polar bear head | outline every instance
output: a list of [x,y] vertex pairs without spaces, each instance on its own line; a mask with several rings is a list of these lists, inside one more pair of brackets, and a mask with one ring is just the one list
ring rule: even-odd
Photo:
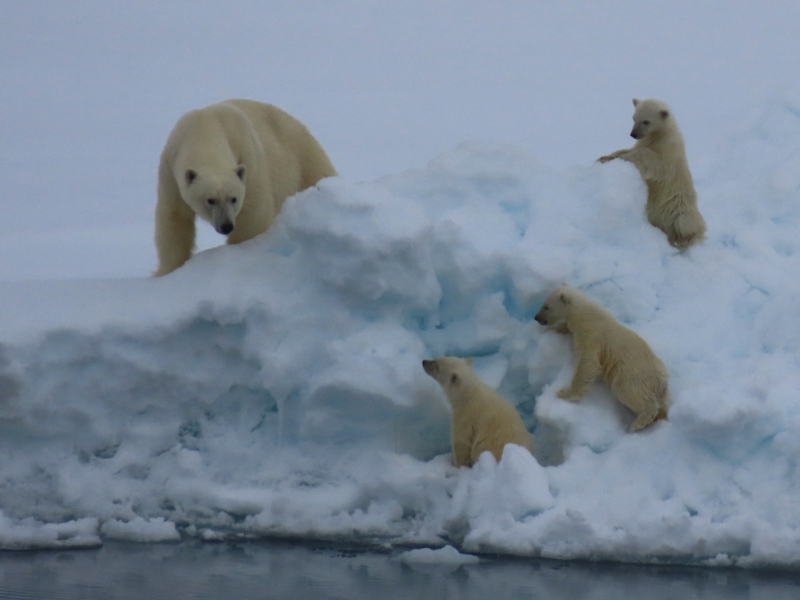
[[425,372],[437,381],[442,387],[450,398],[454,393],[474,376],[474,372],[472,368],[473,358],[464,358],[444,356],[434,360],[423,360],[422,365]]
[[245,184],[246,170],[245,166],[240,164],[234,169],[227,169],[211,172],[189,168],[185,170],[181,183],[181,194],[184,200],[198,216],[210,223],[219,234],[228,235],[233,231],[236,219],[243,205],[245,193]]
[[634,125],[630,134],[634,139],[639,140],[649,136],[654,136],[665,129],[672,126],[673,121],[669,107],[662,101],[655,99],[648,99],[644,100],[632,99],[635,109],[633,117]]
[[549,293],[544,303],[534,318],[539,324],[550,327],[561,333],[566,333],[566,321],[579,292],[566,284],[564,284]]

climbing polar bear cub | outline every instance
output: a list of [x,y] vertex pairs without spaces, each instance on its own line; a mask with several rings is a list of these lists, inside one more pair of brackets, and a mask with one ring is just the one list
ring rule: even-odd
[[171,132],[161,156],[158,175],[158,196],[155,218],[156,223],[155,240],[159,262],[155,276],[167,274],[181,266],[191,257],[195,242],[195,216],[206,220],[232,244],[246,241],[267,230],[278,214],[286,198],[317,183],[322,178],[335,175],[335,170],[324,150],[303,124],[275,106],[248,100],[229,100],[189,112],[182,117]]
[[511,443],[522,446],[532,452],[532,443],[530,434],[524,425],[515,407],[492,388],[481,381],[472,369],[473,358],[442,357],[435,360],[424,360],[422,364],[425,372],[436,380],[444,389],[452,409],[451,439],[454,465],[472,467],[483,451],[490,451],[499,463],[505,445]]
[[628,430],[635,431],[644,428],[659,419],[666,419],[668,414],[668,373],[665,366],[641,337],[633,331],[621,324],[606,310],[574,288],[565,285],[552,291],[535,317],[536,321],[563,334],[572,333],[576,362],[576,367],[570,386],[559,391],[557,395],[562,399],[574,401],[585,395],[591,384],[598,376],[602,376],[618,400],[637,416]]
[[599,158],[598,162],[607,162],[619,158],[633,163],[638,169],[648,188],[646,211],[649,222],[666,233],[670,244],[682,250],[703,240],[705,236],[706,224],[697,206],[697,196],[686,156],[683,136],[668,106],[660,100],[650,99],[641,101],[634,98],[634,126],[630,135],[637,141],[632,148],[617,151]]

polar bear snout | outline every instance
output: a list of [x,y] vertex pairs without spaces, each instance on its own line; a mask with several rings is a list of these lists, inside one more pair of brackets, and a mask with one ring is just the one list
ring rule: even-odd
[[535,321],[541,325],[546,326],[550,323],[547,316],[550,311],[549,305],[546,302],[540,309],[534,317]]
[[426,373],[432,376],[438,371],[438,366],[436,360],[423,360],[422,363],[423,368]]
[[233,223],[226,222],[217,227],[217,232],[223,235],[228,235],[233,231],[234,227]]
[[222,235],[228,235],[235,229],[235,222],[240,205],[230,202],[219,202],[209,207],[210,208],[209,221],[217,232]]

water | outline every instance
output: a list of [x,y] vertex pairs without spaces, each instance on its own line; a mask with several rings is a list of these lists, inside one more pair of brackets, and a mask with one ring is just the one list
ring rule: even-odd
[[796,600],[800,595],[800,572],[752,571],[664,566],[643,566],[486,557],[478,564],[456,567],[445,565],[407,565],[397,559],[398,551],[383,553],[339,546],[318,546],[283,542],[224,544],[185,542],[173,544],[108,543],[94,550],[15,552],[0,553],[0,599],[93,599],[114,600],[298,598],[364,600],[405,598],[468,599],[568,599],[727,600]]

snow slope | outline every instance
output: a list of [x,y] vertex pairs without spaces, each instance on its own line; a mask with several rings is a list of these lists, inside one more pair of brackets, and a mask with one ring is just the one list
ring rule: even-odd
[[[0,288],[0,548],[92,546],[110,538],[145,540],[278,536],[330,538],[538,556],[750,566],[800,566],[800,311],[797,307],[800,234],[800,91],[785,94],[749,117],[718,158],[697,176],[700,206],[710,228],[707,243],[680,255],[644,219],[645,188],[633,166],[618,161],[552,168],[511,146],[465,143],[420,168],[361,184],[335,177],[289,200],[273,230],[247,244],[206,250],[167,278],[15,283]],[[671,371],[671,418],[637,435],[624,432],[630,418],[599,385],[578,405],[554,396],[573,372],[568,339],[542,330],[532,319],[548,290],[564,281],[581,288],[646,338]],[[444,354],[475,356],[477,373],[515,403],[535,436],[536,458],[511,445],[498,465],[486,454],[472,470],[449,466],[448,412],[442,391],[422,370],[420,360]]]

